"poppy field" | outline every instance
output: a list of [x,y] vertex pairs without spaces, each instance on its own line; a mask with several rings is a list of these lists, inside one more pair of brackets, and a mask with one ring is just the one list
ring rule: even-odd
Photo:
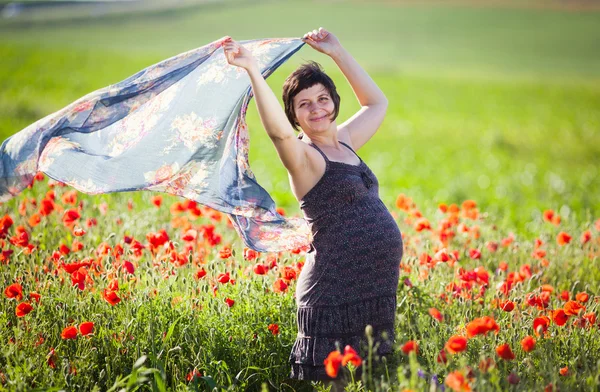
[[[289,252],[262,254],[242,246],[226,215],[190,201],[156,193],[87,196],[40,173],[27,191],[2,206],[5,213],[0,221],[3,297],[0,305],[2,349],[0,383],[6,390],[57,387],[73,390],[116,390],[144,386],[158,390],[214,389],[302,388],[286,378],[289,370],[286,360],[295,336],[294,284],[302,269],[305,248]],[[348,388],[379,390],[446,388],[453,390],[505,390],[512,384],[527,390],[541,387],[548,391],[586,389],[598,387],[599,308],[597,259],[600,255],[600,222],[566,222],[553,210],[545,210],[537,238],[530,242],[487,222],[473,200],[421,210],[409,197],[401,193],[389,208],[397,219],[405,244],[397,316],[397,348],[384,370],[366,372]],[[344,371],[349,378],[348,362],[362,367],[369,353],[348,347],[325,360],[331,376]]]
[[[327,371],[347,379],[347,391],[594,391],[600,389],[600,110],[600,13],[558,9],[401,4],[397,2],[319,2],[308,8],[304,2],[232,2],[158,13],[38,22],[0,19],[0,132],[1,140],[94,90],[118,82],[148,65],[227,35],[237,39],[298,36],[320,25],[335,33],[386,94],[391,106],[378,133],[357,152],[379,178],[381,199],[393,215],[404,237],[393,355],[371,366],[367,347],[339,347],[325,361]],[[258,253],[245,247],[224,214],[194,202],[163,193],[132,192],[88,196],[39,172],[30,187],[0,207],[0,390],[152,391],[225,390],[291,391],[328,390],[326,384],[290,381],[288,357],[296,336],[295,284],[304,264],[306,248],[280,253]],[[250,134],[250,164],[259,184],[268,191],[286,216],[300,215],[285,172],[251,102],[247,115]],[[305,46],[266,80],[279,97],[284,78],[307,59],[319,61],[337,85],[341,98],[340,121],[344,121],[360,109],[349,84],[331,60]]]

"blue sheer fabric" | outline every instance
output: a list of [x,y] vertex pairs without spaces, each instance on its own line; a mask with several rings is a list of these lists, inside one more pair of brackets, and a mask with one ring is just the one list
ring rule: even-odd
[[[95,194],[140,190],[159,191],[187,198],[228,214],[237,232],[248,247],[262,252],[291,250],[306,247],[313,240],[308,225],[302,217],[285,218],[277,213],[275,203],[267,192],[257,182],[248,164],[249,137],[245,117],[248,104],[253,95],[249,77],[245,70],[227,63],[222,47],[224,37],[207,45],[178,55],[151,66],[116,84],[94,91],[62,109],[41,119],[5,140],[0,148],[0,203],[9,200],[28,186],[39,171],[84,193]],[[268,76],[304,45],[300,38],[286,38],[239,41],[255,56],[264,77]]]

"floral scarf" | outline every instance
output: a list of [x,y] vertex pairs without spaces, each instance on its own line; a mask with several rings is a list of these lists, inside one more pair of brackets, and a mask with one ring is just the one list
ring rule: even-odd
[[[248,164],[249,137],[245,117],[248,104],[253,95],[249,77],[245,70],[228,64],[221,46],[225,37],[207,45],[178,55],[151,66],[116,84],[94,91],[60,110],[41,119],[5,140],[0,148],[0,203],[9,200],[31,184],[35,175],[39,171],[84,193],[95,194],[140,190],[160,191],[192,200],[228,214],[237,232],[248,247],[261,252],[292,250],[306,247],[313,240],[307,222],[302,218],[285,218],[277,213],[275,202],[257,182]],[[264,77],[268,76],[304,45],[301,39],[288,38],[240,41],[255,57]]]

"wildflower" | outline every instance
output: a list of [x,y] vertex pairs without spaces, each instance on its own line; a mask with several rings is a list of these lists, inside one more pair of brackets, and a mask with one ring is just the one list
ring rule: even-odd
[[443,316],[440,311],[435,308],[430,308],[429,311],[430,316],[432,317],[440,322],[443,320]]
[[341,361],[342,366],[346,366],[349,363],[353,363],[354,367],[358,367],[362,364],[362,360],[360,356],[358,354],[350,345],[346,345],[344,349],[344,354],[342,358],[342,363]]
[[227,306],[231,308],[233,306],[235,302],[234,300],[229,298],[225,298],[225,302],[227,305]]
[[445,384],[451,389],[455,392],[470,392],[471,388],[468,383],[467,379],[463,373],[459,371],[455,371],[448,374],[445,380]]
[[77,210],[73,209],[68,209],[64,214],[62,219],[65,226],[69,227],[75,223],[81,216]]
[[156,195],[151,198],[152,205],[153,204],[158,208],[161,206],[162,202],[162,196],[160,195]]
[[565,313],[570,316],[577,316],[580,311],[585,310],[585,306],[584,306],[579,303],[575,301],[569,301],[565,303],[564,308]]
[[54,369],[55,367],[56,369],[56,362],[57,358],[56,357],[54,348],[51,348],[49,353],[47,355],[47,362],[48,366]]
[[67,339],[75,339],[77,336],[77,328],[74,326],[71,326],[64,328],[61,334],[61,338],[66,340]]
[[505,360],[512,360],[516,357],[515,356],[510,347],[508,344],[502,344],[496,348],[496,352],[498,356]]
[[197,237],[197,231],[193,229],[189,229],[181,237],[183,241],[190,242],[195,241]]
[[465,351],[467,348],[467,338],[466,338],[462,336],[458,336],[454,335],[456,336],[451,336],[445,345],[445,349],[451,354],[454,354]]
[[531,352],[535,347],[536,341],[532,336],[528,335],[521,340],[521,345],[524,351],[527,352]]
[[514,310],[515,305],[513,301],[508,300],[506,301],[501,302],[500,307],[503,311],[508,312],[512,312],[510,311]]
[[186,377],[186,381],[190,382],[196,378],[200,378],[202,377],[202,373],[197,370],[195,367],[193,370],[188,373]]
[[446,364],[447,362],[447,357],[446,352],[443,348],[438,354],[438,355],[436,358],[436,362],[443,364]]
[[79,227],[78,227],[74,229],[73,232],[74,235],[80,237],[78,236],[82,236],[86,234],[86,231],[83,229]]
[[568,320],[569,317],[563,309],[558,309],[552,312],[552,319],[555,324],[559,326],[564,326]]
[[414,351],[416,355],[417,353],[418,355],[418,344],[414,341],[411,340],[407,342],[402,346],[402,352],[403,350],[404,354],[409,355],[409,353]]
[[124,261],[123,264],[124,269],[128,272],[128,273],[133,275],[135,271],[135,268],[133,264],[129,261]]
[[274,282],[273,287],[273,291],[279,293],[287,291],[288,285],[283,279],[279,278]]
[[533,323],[533,327],[534,331],[538,337],[539,336],[545,334],[548,328],[550,323],[550,319],[546,316],[541,316],[534,319]]
[[7,298],[14,298],[18,300],[22,300],[22,288],[21,284],[17,283],[14,283],[9,286],[5,289],[4,293]]
[[219,252],[219,257],[222,259],[226,259],[232,256],[232,251],[230,247],[228,246],[224,246]]
[[229,272],[225,273],[222,273],[218,275],[217,280],[220,283],[225,284],[229,282],[230,280],[230,276]]
[[30,292],[29,295],[30,299],[34,300],[39,304],[41,296],[41,295],[36,292]]
[[332,378],[336,378],[343,358],[342,354],[337,350],[331,352],[324,361],[325,369],[328,376]]
[[589,295],[588,294],[584,292],[581,292],[576,295],[576,300],[580,302],[581,303],[585,303],[588,301],[589,297]]
[[559,370],[559,374],[562,376],[567,376],[569,374],[569,370],[568,366],[566,366],[564,367]]
[[84,322],[79,325],[79,332],[80,332],[82,336],[86,336],[92,333],[93,333],[94,325],[94,324],[95,323],[87,321],[89,322]]
[[121,300],[117,294],[117,293],[111,290],[105,289],[103,291],[103,298],[113,306],[119,303]]
[[32,307],[29,303],[25,302],[23,302],[16,306],[15,312],[17,317],[23,317],[25,316],[32,311]]
[[516,385],[520,382],[520,378],[516,373],[512,372],[511,372],[507,378],[507,381],[512,385]]
[[279,333],[279,328],[278,324],[269,324],[268,326],[268,330],[274,335],[278,335]]
[[194,276],[196,280],[197,279],[200,279],[207,275],[207,274],[206,270],[202,268],[197,271]]
[[495,331],[496,333],[499,331],[499,327],[493,318],[488,316],[483,317],[474,319],[474,320],[467,324],[466,328],[469,339],[470,338],[479,334],[486,335],[490,331]]
[[260,253],[252,249],[245,247],[243,252],[243,256],[245,260],[249,260],[250,261],[256,259],[260,254]]
[[558,245],[563,246],[569,243],[571,243],[570,242],[572,238],[570,235],[565,232],[560,232],[557,236],[556,240]]
[[258,275],[264,275],[268,272],[268,268],[263,264],[256,264],[253,268],[254,273]]

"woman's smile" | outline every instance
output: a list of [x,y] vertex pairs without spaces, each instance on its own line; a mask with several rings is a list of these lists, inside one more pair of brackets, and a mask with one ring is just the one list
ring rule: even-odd
[[321,121],[327,118],[327,115],[322,115],[324,116],[312,119],[310,120],[316,122]]

